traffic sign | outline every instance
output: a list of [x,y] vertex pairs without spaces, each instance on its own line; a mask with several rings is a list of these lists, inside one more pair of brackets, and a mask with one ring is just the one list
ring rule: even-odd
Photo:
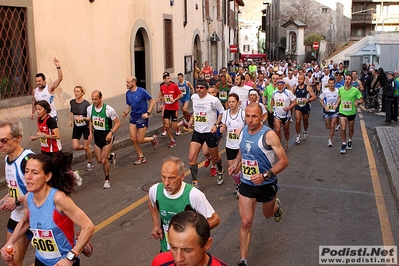
[[230,53],[235,53],[239,50],[238,49],[237,45],[232,44],[231,46],[230,44]]
[[319,43],[318,42],[314,42],[313,45],[313,49],[318,50],[319,46]]

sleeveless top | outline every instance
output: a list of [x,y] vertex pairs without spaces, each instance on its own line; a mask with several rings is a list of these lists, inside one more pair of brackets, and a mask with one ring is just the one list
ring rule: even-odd
[[74,224],[70,218],[56,209],[54,201],[54,195],[58,190],[54,188],[51,188],[50,192],[42,206],[37,207],[33,201],[33,193],[29,193],[27,199],[27,205],[29,210],[30,228],[33,234],[33,237],[31,243],[36,250],[36,257],[42,262],[47,265],[55,265],[60,260],[65,257],[68,252],[75,246],[74,228]]
[[173,216],[178,213],[187,210],[194,210],[190,202],[190,193],[192,186],[186,184],[183,192],[181,196],[177,199],[173,199],[167,198],[164,194],[164,185],[160,182],[157,187],[156,204],[160,214],[161,220],[161,225],[163,229],[164,233],[164,237],[161,241],[161,250],[166,251],[170,249],[168,241],[168,230],[170,221]]
[[[44,138],[40,137],[41,150],[44,152],[50,153],[54,152],[58,152],[62,150],[62,147],[60,139],[54,139]],[[50,116],[51,115],[47,115],[45,119],[43,120],[42,121],[40,117],[38,117],[38,125],[39,131],[47,135],[53,135],[53,129],[49,128],[47,123],[49,119],[55,119]]]
[[309,103],[305,102],[305,100],[309,98],[309,93],[307,90],[307,86],[305,83],[303,88],[298,87],[300,86],[298,85],[297,84],[295,91],[295,95],[297,98],[297,106],[295,106],[301,108],[304,107],[309,107],[310,109]]
[[91,117],[92,115],[93,126],[95,130],[99,130],[104,131],[110,130],[112,127],[112,119],[106,116],[106,104],[103,104],[102,108],[98,113],[96,110],[94,104],[92,106],[92,112]]
[[48,89],[48,85],[46,85],[44,89],[41,92],[38,87],[35,90],[34,97],[36,100],[37,101],[43,100],[47,101],[50,105],[51,109],[50,116],[53,117],[57,116],[57,115],[54,103],[54,94],[50,94],[49,90]]
[[[26,163],[28,159],[28,155],[34,153],[29,149],[24,149],[22,152],[14,161],[8,162],[8,156],[6,156],[5,161],[5,166],[6,178],[8,190],[9,197],[17,198],[18,197],[23,196],[27,193],[26,184],[26,180],[24,174],[24,170],[26,170],[22,168],[23,163],[27,164]],[[15,208],[11,213],[11,219],[18,222],[22,219],[24,211],[24,206],[20,205]]]
[[[256,185],[252,182],[250,177],[258,173],[263,173],[272,168],[272,167],[276,162],[275,154],[271,146],[266,144],[266,133],[272,129],[265,126],[262,126],[261,130],[254,134],[250,134],[248,131],[248,127],[247,125],[242,128],[239,140],[240,142],[240,148],[242,155],[241,182],[245,183],[252,186],[260,186]],[[269,178],[261,183],[260,185],[270,184],[276,182],[277,178],[276,176]]]

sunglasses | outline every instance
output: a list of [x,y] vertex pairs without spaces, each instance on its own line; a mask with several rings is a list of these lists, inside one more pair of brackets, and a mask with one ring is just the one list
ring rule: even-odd
[[207,88],[204,86],[199,85],[199,87],[197,84],[196,88],[201,89]]
[[14,137],[10,138],[6,138],[0,139],[0,143],[3,144],[7,144],[9,140],[13,139]]

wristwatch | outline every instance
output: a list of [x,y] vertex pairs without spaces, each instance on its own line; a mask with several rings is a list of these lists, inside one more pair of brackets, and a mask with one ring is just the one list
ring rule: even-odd
[[15,202],[16,206],[20,206],[21,204],[20,200],[19,202],[17,197],[16,199],[15,197]]
[[264,179],[265,180],[266,180],[270,177],[268,172],[263,173],[262,175]]
[[151,113],[147,111],[148,112],[146,112],[149,116]]
[[76,257],[75,258],[75,254],[71,251],[69,251],[66,256],[66,258],[70,261],[74,261]]

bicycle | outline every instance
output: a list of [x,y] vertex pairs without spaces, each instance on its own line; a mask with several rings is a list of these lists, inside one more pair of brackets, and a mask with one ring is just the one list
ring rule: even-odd
[[365,103],[365,107],[368,112],[376,113],[378,112],[380,107],[379,98],[379,93],[378,95],[379,90],[377,89],[375,93],[372,95],[370,95],[366,98]]

